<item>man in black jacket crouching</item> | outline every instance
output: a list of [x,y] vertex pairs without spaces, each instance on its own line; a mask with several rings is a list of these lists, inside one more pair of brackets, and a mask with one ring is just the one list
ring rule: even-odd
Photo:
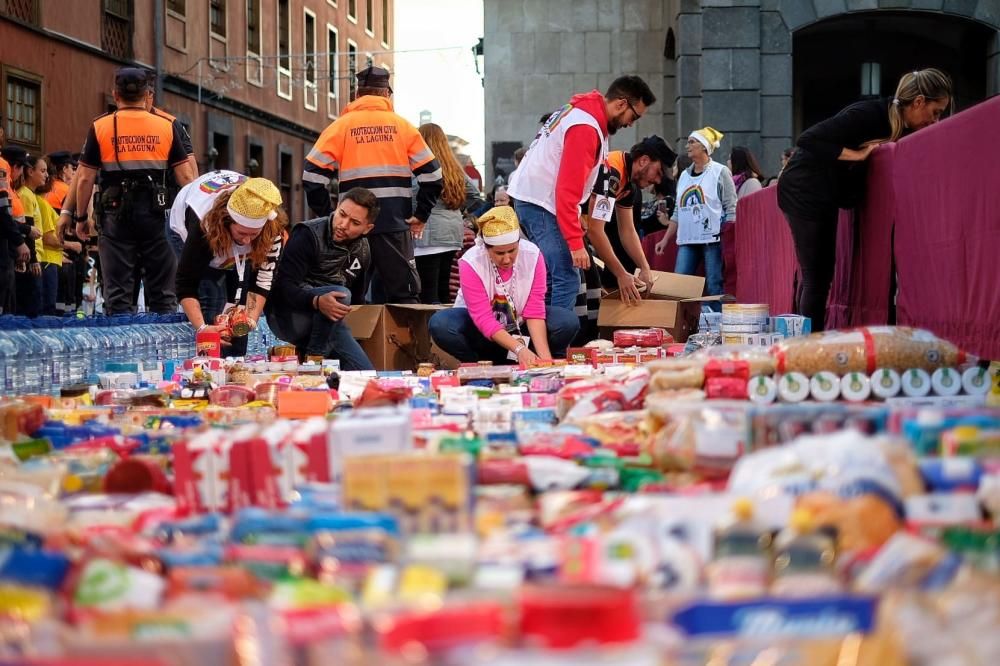
[[372,230],[379,211],[378,199],[371,191],[359,187],[342,194],[337,208],[330,216],[300,223],[294,227],[282,255],[272,286],[272,296],[267,305],[268,324],[276,335],[304,350],[307,356],[339,359],[343,370],[372,370],[373,365],[342,320],[350,311],[350,303],[362,303],[370,278],[370,251],[366,235]]

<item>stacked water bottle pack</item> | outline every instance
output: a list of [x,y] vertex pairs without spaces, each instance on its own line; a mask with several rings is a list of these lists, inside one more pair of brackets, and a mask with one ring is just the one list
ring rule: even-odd
[[0,317],[0,395],[9,396],[34,393],[56,394],[63,388],[75,385],[97,383],[97,374],[104,370],[106,363],[134,359],[157,361],[189,357],[194,354],[194,331],[183,314],[158,315],[146,313],[135,315],[100,316],[87,318],[40,317],[34,320],[20,317]]

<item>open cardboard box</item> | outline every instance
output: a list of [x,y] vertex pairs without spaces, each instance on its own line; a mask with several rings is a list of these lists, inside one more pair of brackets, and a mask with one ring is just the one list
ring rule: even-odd
[[434,344],[430,338],[428,321],[435,312],[451,307],[440,305],[420,305],[387,304],[352,306],[352,311],[345,318],[345,322],[350,328],[354,337],[371,360],[376,370],[416,370],[418,363],[433,362],[438,369],[453,369],[458,367],[459,362]]
[[601,299],[598,314],[598,326],[604,335],[615,329],[658,327],[668,330],[677,342],[685,342],[690,334],[697,332],[702,305],[707,302],[728,302],[734,300],[732,296],[703,296],[705,281],[704,277],[684,275],[666,272],[652,271],[654,280],[638,305],[629,306],[622,302],[618,290],[611,292]]

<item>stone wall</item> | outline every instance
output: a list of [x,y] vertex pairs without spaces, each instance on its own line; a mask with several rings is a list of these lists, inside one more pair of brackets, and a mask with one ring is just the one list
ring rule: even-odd
[[664,47],[677,1],[649,0],[485,0],[485,30],[484,45],[485,67],[487,184],[493,180],[491,147],[494,142],[518,141],[527,147],[539,127],[539,117],[565,104],[573,94],[598,89],[603,92],[621,74],[637,74],[646,80],[658,101],[634,127],[619,131],[610,141],[614,149],[629,148],[638,138],[656,133],[673,142],[675,121],[674,61],[664,58]]
[[[572,93],[605,87],[622,73],[637,73],[648,81],[659,101],[635,128],[621,131],[611,142],[615,148],[626,148],[638,138],[655,132],[676,143],[679,150],[688,132],[708,124],[726,133],[719,155],[727,155],[733,145],[748,145],[769,174],[779,163],[782,150],[793,144],[793,32],[827,18],[857,12],[910,10],[966,18],[995,29],[1000,28],[1000,0],[485,0],[486,114],[487,162],[492,141],[519,141],[527,145],[537,129],[539,116],[564,104]],[[987,95],[1000,94],[1000,32],[996,33],[987,55]],[[675,60],[663,57],[669,30],[676,39]]]

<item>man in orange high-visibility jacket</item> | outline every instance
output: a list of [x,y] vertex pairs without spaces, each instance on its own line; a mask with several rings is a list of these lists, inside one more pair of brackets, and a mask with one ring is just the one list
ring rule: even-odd
[[[380,210],[374,229],[368,236],[373,266],[386,303],[419,303],[420,285],[413,254],[413,238],[421,235],[431,210],[438,200],[442,187],[442,174],[439,164],[415,127],[393,111],[388,70],[372,66],[358,73],[357,98],[344,109],[340,117],[325,129],[306,158],[303,176],[303,186],[311,209],[318,217],[330,216],[332,209],[328,187],[333,178],[339,178],[340,192],[363,186],[379,198]],[[411,197],[413,176],[419,185],[415,211]]]
[[88,205],[99,170],[101,179],[101,194],[97,214],[99,227],[98,244],[103,276],[104,310],[109,314],[134,312],[133,294],[137,267],[143,270],[147,306],[155,313],[176,312],[177,301],[174,289],[176,259],[166,239],[164,220],[170,205],[167,187],[167,171],[172,170],[178,185],[182,186],[193,180],[193,172],[177,125],[146,110],[148,83],[147,71],[137,68],[121,68],[116,75],[114,97],[118,110],[97,118],[91,127],[80,159],[76,183],[75,216],[78,234],[83,237]]

